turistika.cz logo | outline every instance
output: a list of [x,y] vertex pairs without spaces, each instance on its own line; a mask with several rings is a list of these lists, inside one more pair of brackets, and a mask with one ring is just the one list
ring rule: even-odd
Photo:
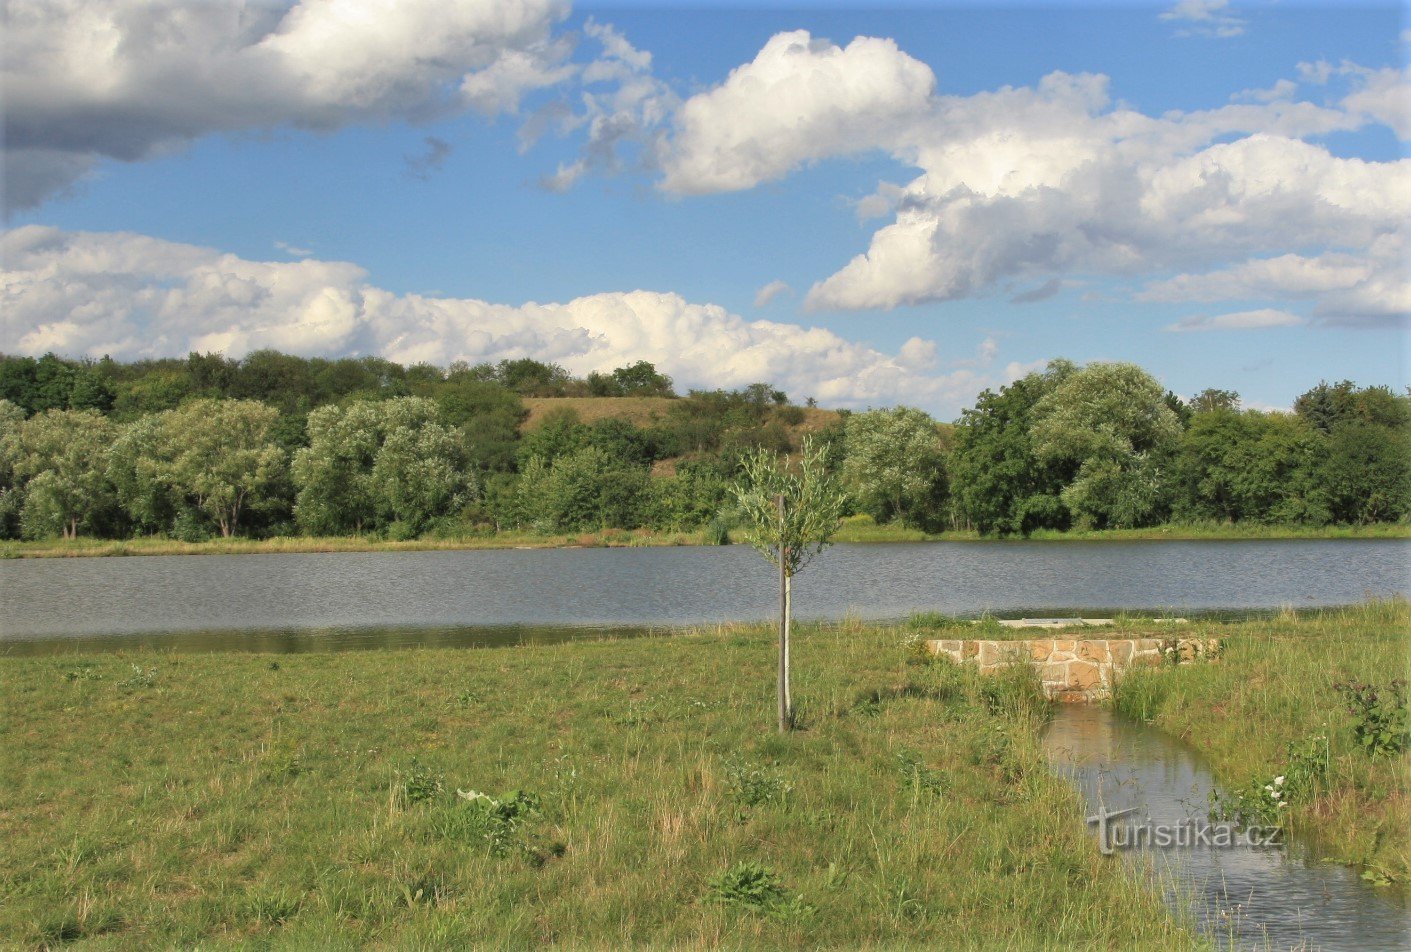
[[1113,822],[1136,812],[1138,808],[1133,807],[1087,817],[1086,822],[1097,826],[1099,850],[1107,856],[1121,850],[1144,849],[1206,849],[1277,848],[1283,845],[1283,827],[1239,826],[1232,823],[1211,823],[1202,820],[1186,819],[1176,823],[1130,822]]

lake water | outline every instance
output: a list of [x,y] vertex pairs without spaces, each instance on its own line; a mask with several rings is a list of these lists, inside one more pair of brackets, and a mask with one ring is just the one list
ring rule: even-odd
[[1154,876],[1168,903],[1180,915],[1187,915],[1222,948],[1365,952],[1411,948],[1411,914],[1404,895],[1364,883],[1352,869],[1321,861],[1315,844],[1296,840],[1281,847],[1232,846],[1225,848],[1200,845],[1192,835],[1188,847],[1154,847],[1155,833],[1116,832],[1117,825],[1154,830],[1206,825],[1210,791],[1216,786],[1209,768],[1193,750],[1155,729],[1127,720],[1097,705],[1059,705],[1044,735],[1044,747],[1055,768],[1078,784],[1087,816],[1133,810],[1113,821],[1108,843],[1146,844],[1150,849],[1113,849],[1137,874]]
[[[656,627],[769,618],[777,603],[777,574],[747,546],[709,547],[502,550],[0,560],[0,642],[17,651],[21,642],[178,643],[263,644],[266,650],[397,644],[493,643],[545,636],[546,629]],[[839,545],[827,550],[795,580],[795,613],[801,618],[898,618],[924,610],[963,614],[1142,608],[1166,611],[1300,607],[1350,603],[1371,596],[1411,595],[1411,540],[1208,541],[1205,542],[1024,542]]]

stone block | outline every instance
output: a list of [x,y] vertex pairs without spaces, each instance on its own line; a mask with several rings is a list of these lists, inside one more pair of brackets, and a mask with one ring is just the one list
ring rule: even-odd
[[1068,686],[1085,691],[1101,685],[1102,681],[1099,665],[1083,661],[1073,661],[1068,666]]
[[1079,660],[1102,663],[1109,662],[1109,650],[1107,641],[1085,640],[1077,643],[1076,655]]
[[1048,660],[1053,650],[1053,639],[1037,639],[1029,642],[1031,657],[1035,661],[1043,662]]

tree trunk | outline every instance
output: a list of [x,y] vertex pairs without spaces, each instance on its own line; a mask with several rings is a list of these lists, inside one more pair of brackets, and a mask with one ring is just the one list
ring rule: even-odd
[[781,494],[777,498],[780,522],[780,543],[778,552],[780,575],[780,607],[778,673],[778,730],[782,733],[790,730],[792,715],[789,696],[788,638],[789,588],[786,541],[784,537],[786,498]]
[[784,701],[788,726],[791,730],[794,725],[794,710],[792,702],[791,681],[791,625],[792,609],[791,600],[792,574],[786,574],[784,581],[784,615],[783,619],[784,633],[783,637]]

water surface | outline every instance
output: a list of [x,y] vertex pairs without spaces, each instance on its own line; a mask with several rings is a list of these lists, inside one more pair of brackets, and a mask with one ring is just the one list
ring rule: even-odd
[[[1201,930],[1215,938],[1220,947],[1362,951],[1411,949],[1411,914],[1402,895],[1364,883],[1350,868],[1320,862],[1316,845],[1295,841],[1283,848],[1195,847],[1117,851],[1122,861],[1141,865],[1143,874],[1156,876],[1167,901],[1180,915],[1189,910]],[[1051,763],[1079,786],[1088,816],[1134,808],[1122,821],[1168,825],[1205,822],[1214,781],[1209,768],[1193,750],[1155,729],[1132,722],[1096,705],[1059,705],[1043,739]]]
[[[776,607],[777,577],[765,561],[747,546],[712,547],[497,550],[71,558],[0,561],[0,641],[201,632],[270,631],[303,632],[390,628],[463,628],[672,626],[769,618]],[[1411,540],[903,543],[834,546],[796,578],[795,611],[800,618],[835,619],[851,612],[865,618],[898,618],[925,609],[957,614],[1088,608],[1182,610],[1347,604],[1374,595],[1411,594]]]

